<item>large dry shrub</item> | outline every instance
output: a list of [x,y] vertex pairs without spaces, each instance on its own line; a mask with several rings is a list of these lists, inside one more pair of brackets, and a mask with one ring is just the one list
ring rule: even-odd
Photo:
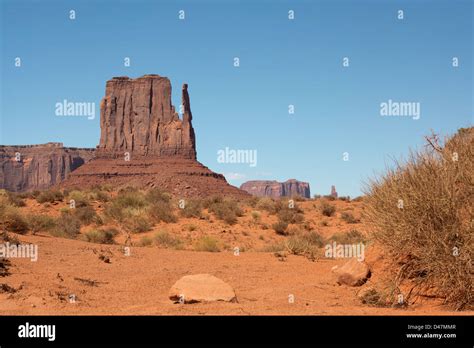
[[372,227],[374,240],[379,243],[391,256],[396,270],[395,282],[399,285],[406,279],[413,286],[411,294],[427,293],[442,297],[456,309],[472,308],[474,299],[473,276],[472,266],[474,249],[473,239],[474,223],[473,207],[474,203],[474,128],[460,130],[454,137],[449,138],[442,144],[435,135],[427,138],[426,148],[411,153],[408,159],[402,162],[398,162],[381,177],[370,181],[365,189],[366,195],[365,219]]

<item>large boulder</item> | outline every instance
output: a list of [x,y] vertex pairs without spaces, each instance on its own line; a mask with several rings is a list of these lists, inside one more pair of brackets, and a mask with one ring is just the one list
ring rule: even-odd
[[207,274],[198,274],[194,275],[184,276],[175,283],[170,290],[169,294],[169,298],[173,301],[180,303],[214,302],[216,301],[235,302],[237,301],[235,293],[232,287],[217,277]]
[[364,284],[370,276],[370,270],[368,266],[365,262],[353,258],[342,266],[338,267],[333,270],[337,277],[337,283],[340,285],[356,286],[360,286]]

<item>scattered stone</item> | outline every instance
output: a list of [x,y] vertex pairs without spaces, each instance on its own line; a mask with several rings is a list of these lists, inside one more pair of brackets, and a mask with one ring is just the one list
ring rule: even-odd
[[0,286],[0,293],[15,293],[17,291],[16,289],[12,287],[7,284],[1,283]]
[[360,286],[364,284],[370,276],[370,270],[368,266],[365,262],[358,261],[357,259],[353,258],[345,264],[339,268],[335,268],[334,272],[337,276],[337,282],[339,285]]
[[176,303],[186,303],[209,302],[221,301],[228,302],[238,302],[234,291],[232,287],[217,277],[207,274],[198,274],[194,275],[184,276],[175,283],[170,290],[169,294],[169,298]]

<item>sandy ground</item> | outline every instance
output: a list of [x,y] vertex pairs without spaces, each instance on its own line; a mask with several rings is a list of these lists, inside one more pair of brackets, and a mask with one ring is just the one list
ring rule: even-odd
[[[155,247],[132,247],[130,256],[125,256],[121,245],[110,246],[52,237],[27,235],[19,237],[23,243],[36,243],[39,249],[39,257],[37,263],[24,259],[13,259],[9,270],[11,274],[0,279],[0,283],[7,283],[18,291],[12,294],[0,293],[0,315],[202,315],[206,314],[229,315],[418,315],[426,314],[435,315],[472,315],[473,312],[452,312],[432,303],[420,303],[408,309],[378,308],[362,305],[356,297],[357,288],[337,285],[331,267],[342,264],[344,260],[321,259],[313,261],[301,256],[289,255],[286,261],[280,261],[272,253],[254,252],[244,252],[237,256],[230,252],[217,253],[162,249]],[[168,299],[168,290],[182,275],[208,273],[220,278],[234,287],[239,303],[220,303],[176,304]],[[110,264],[100,260],[100,254],[110,257]],[[68,297],[75,293],[76,303],[71,303]],[[96,282],[88,285],[78,279],[85,279]],[[289,295],[294,295],[294,303],[289,303]]]

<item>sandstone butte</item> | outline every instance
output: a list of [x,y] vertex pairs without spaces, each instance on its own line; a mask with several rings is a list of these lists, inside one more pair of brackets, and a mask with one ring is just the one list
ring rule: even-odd
[[290,179],[284,182],[271,181],[259,180],[248,181],[244,183],[239,188],[255,196],[260,197],[270,197],[274,198],[285,197],[292,197],[299,196],[307,198],[310,198],[310,190],[309,183],[300,181],[294,179]]
[[[34,189],[42,189],[54,186],[61,188],[86,188],[106,184],[116,188],[131,186],[142,188],[158,187],[176,196],[191,197],[218,194],[246,197],[246,192],[228,184],[223,175],[211,171],[196,159],[196,144],[187,83],[182,86],[182,120],[171,103],[171,84],[168,78],[157,75],[146,75],[139,78],[117,77],[107,81],[105,95],[100,104],[100,142],[96,149],[83,149],[65,148],[61,144],[22,146],[0,146],[0,187],[12,191],[26,191]],[[18,152],[22,155],[20,161],[14,155]]]

